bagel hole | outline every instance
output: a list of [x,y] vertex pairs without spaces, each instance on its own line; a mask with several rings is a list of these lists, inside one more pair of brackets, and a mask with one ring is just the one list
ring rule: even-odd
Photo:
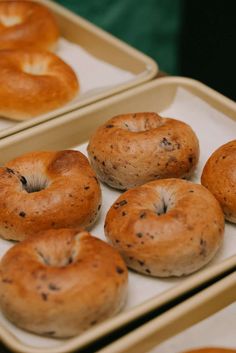
[[158,117],[158,119],[154,116],[151,117],[143,119],[132,120],[124,121],[122,125],[123,129],[127,130],[131,132],[142,132],[150,130],[155,129],[163,125],[163,123]]
[[168,204],[164,201],[166,200],[162,199],[162,204],[161,204],[157,206],[156,207],[156,212],[158,216],[160,216],[166,214],[168,211]]
[[168,205],[166,204],[164,200],[163,201],[163,209],[162,210],[163,214],[167,213],[168,209]]
[[5,27],[9,27],[17,25],[22,23],[23,22],[21,17],[16,15],[6,15],[0,14],[0,24],[1,24]]
[[69,265],[74,263],[77,257],[78,251],[76,248],[71,248],[73,249],[66,247],[68,248],[62,249],[58,249],[58,251],[55,250],[53,254],[52,254],[50,250],[46,249],[38,249],[40,248],[35,249],[39,259],[41,263],[42,263],[47,266],[54,267],[65,267]]
[[172,199],[171,195],[167,192],[161,192],[160,197],[160,199],[158,203],[154,205],[156,214],[159,216],[166,214],[170,209],[173,206]]
[[36,251],[42,263],[43,261],[43,264],[48,265],[50,265],[50,259],[43,254],[43,252],[37,249],[36,250]]
[[49,180],[43,176],[27,176],[29,177],[24,177],[24,180],[26,180],[26,183],[22,183],[24,190],[28,193],[32,193],[41,191],[45,189],[49,186]]
[[22,68],[23,72],[27,74],[38,76],[45,75],[47,72],[48,65],[47,61],[43,60],[32,60],[32,62],[29,61],[25,63],[24,64]]

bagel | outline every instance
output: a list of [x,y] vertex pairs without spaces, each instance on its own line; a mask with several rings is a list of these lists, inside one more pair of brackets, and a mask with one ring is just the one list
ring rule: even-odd
[[208,263],[216,253],[222,243],[224,228],[224,217],[219,204],[212,194],[205,187],[180,179],[166,179],[153,181],[123,193],[111,207],[107,214],[105,222],[105,235],[112,245],[118,249],[130,268],[147,275],[162,277],[181,276],[189,274],[196,271]]
[[1,74],[0,97],[0,115],[7,118],[18,120],[26,120],[41,114],[43,114],[62,106],[75,97],[79,89],[79,84],[76,76],[72,69],[67,64],[54,54],[44,51],[29,49],[21,49],[17,50],[3,50],[0,54],[0,70]]
[[72,229],[60,229],[58,230],[49,230],[15,245],[3,256],[0,267],[0,306],[4,315],[17,326],[34,333],[54,337],[68,337],[80,334],[94,325],[115,314],[122,308],[125,302],[127,289],[127,269],[118,252],[106,243],[90,235],[86,232]]
[[201,178],[201,183],[213,193],[213,194],[219,202],[222,208],[225,215],[226,220],[231,222],[236,223],[236,140],[233,140],[219,147],[210,157],[204,166]]
[[100,180],[112,187],[123,190],[138,186],[152,180],[175,177],[176,178],[187,178],[191,176],[195,168],[199,158],[199,144],[196,136],[191,127],[183,122],[174,119],[164,118],[155,113],[139,113],[135,114],[127,114],[117,116],[109,120],[96,131],[89,141],[88,150],[88,154],[93,168],[96,172]]
[[27,47],[29,47],[46,50],[54,50],[59,36],[59,31],[58,26],[52,13],[43,5],[29,1],[0,1],[0,50],[7,49],[21,49]]
[[70,228],[81,226],[86,228],[92,225],[95,220],[101,206],[101,192],[99,184],[95,175],[90,166],[86,157],[80,152],[69,150],[54,152],[33,152],[25,154],[9,162],[3,167],[0,168],[0,234],[2,238],[20,241],[37,232],[52,228],[61,228],[65,227]]

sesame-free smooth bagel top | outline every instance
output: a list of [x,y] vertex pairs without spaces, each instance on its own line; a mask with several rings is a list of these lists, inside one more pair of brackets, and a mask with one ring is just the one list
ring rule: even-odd
[[22,240],[39,231],[53,228],[72,227],[89,227],[95,220],[101,206],[101,192],[99,184],[95,175],[91,168],[87,159],[83,154],[77,151],[67,150],[56,152],[33,152],[25,154],[7,163],[5,167],[0,167],[0,236],[5,239]]
[[46,113],[62,106],[75,97],[79,89],[79,84],[76,76],[72,68],[54,54],[45,51],[30,49],[24,49],[20,50],[4,50],[0,52],[0,71],[1,75],[0,96],[0,116],[6,117],[11,119],[20,120],[26,120],[35,116]]
[[35,2],[27,1],[0,1],[0,50],[5,49],[21,49],[27,47],[48,50],[54,50],[59,36],[59,29],[52,13],[44,6]]
[[0,268],[0,306],[5,316],[17,326],[35,333],[55,337],[67,337],[76,335],[120,311],[125,302],[127,291],[127,269],[124,262],[117,251],[106,243],[92,236],[88,232],[71,229],[61,229],[57,230],[49,230],[15,245],[2,258]]
[[98,128],[89,141],[88,152],[91,163],[100,180],[117,189],[128,189],[142,184],[152,180],[172,177],[181,178],[191,176],[195,168],[199,158],[199,146],[197,137],[189,125],[177,120],[168,118],[163,118],[155,113],[139,113],[135,114],[130,114],[120,115],[108,120],[105,124]]
[[130,268],[144,274],[161,277],[178,276],[186,275],[198,270],[210,261],[216,253],[222,243],[224,230],[224,217],[218,202],[210,192],[203,186],[179,179],[166,179],[151,182],[127,191],[120,196],[107,213],[105,224],[105,235],[113,245],[118,249]]
[[236,140],[233,140],[219,147],[210,157],[206,163],[203,170],[201,178],[201,183],[212,192],[219,202],[223,210],[226,219],[231,222],[236,223]]

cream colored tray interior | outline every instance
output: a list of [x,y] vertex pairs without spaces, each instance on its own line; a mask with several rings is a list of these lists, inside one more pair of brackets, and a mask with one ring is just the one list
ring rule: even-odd
[[142,326],[102,349],[95,351],[98,353],[180,353],[193,349],[208,347],[236,348],[236,337],[235,333],[236,315],[236,272],[233,273],[190,298],[161,315],[151,320]]
[[[175,352],[180,352],[189,349],[196,349],[202,347],[224,347],[230,349],[236,348],[236,336],[235,332],[236,320],[236,294],[234,300],[235,302],[225,308],[190,327],[177,335],[176,335],[165,341],[161,344],[155,347],[150,353],[172,353],[175,346]],[[236,281],[236,278],[233,279]]]
[[[199,136],[202,149],[200,162],[194,180],[198,181],[203,164],[211,152],[220,144],[227,140],[232,139],[235,134],[236,126],[234,121],[235,115],[235,106],[233,102],[195,81],[182,78],[162,78],[149,83],[90,106],[53,120],[6,138],[0,142],[0,162],[3,163],[15,156],[30,150],[60,149],[73,147],[86,153],[86,141],[94,128],[110,117],[120,113],[144,111],[156,111],[171,116],[178,113],[182,115],[177,117],[190,123]],[[116,329],[146,313],[158,308],[190,290],[215,277],[220,275],[236,266],[236,227],[227,223],[224,245],[212,262],[203,269],[195,274],[181,279],[158,279],[140,275],[130,271],[129,297],[127,305],[122,313],[90,330],[79,337],[64,341],[43,338],[28,334],[16,328],[1,317],[0,335],[7,345],[21,352],[41,352],[42,346],[45,352],[67,352],[73,349],[79,348]],[[107,210],[120,193],[112,190],[102,184],[103,196],[103,202],[100,219],[92,230],[92,234],[104,239],[103,229],[104,217]],[[216,118],[211,110],[210,117],[206,107],[200,118],[197,110],[193,113],[193,106],[196,108],[201,97],[201,104],[207,102],[216,107]],[[0,249],[2,253],[10,246],[8,242],[1,240]],[[207,126],[205,130],[201,128],[203,122]],[[220,111],[226,114],[232,118],[221,115]],[[209,137],[213,130],[214,130],[214,138]],[[186,114],[186,106],[191,113]],[[188,95],[193,92],[192,98]],[[178,103],[181,98],[183,103]]]
[[152,79],[156,74],[158,70],[157,64],[150,58],[133,48],[95,26],[84,19],[76,15],[59,5],[49,0],[40,0],[39,2],[47,6],[54,14],[60,29],[61,37],[56,52],[61,58],[71,65],[78,77],[81,85],[81,90],[74,100],[60,108],[50,112],[23,122],[19,122],[6,119],[0,117],[0,138],[7,136],[27,128],[84,106]]

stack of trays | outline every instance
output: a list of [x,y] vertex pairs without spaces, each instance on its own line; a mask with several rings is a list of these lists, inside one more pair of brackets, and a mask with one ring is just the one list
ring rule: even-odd
[[[198,135],[200,141],[201,155],[198,169],[192,181],[199,182],[202,167],[206,160],[216,147],[235,138],[236,124],[236,108],[235,103],[197,81],[179,77],[169,77],[157,79],[147,83],[157,72],[157,67],[151,60],[83,20],[49,1],[44,0],[43,2],[54,11],[64,36],[72,41],[77,42],[94,55],[113,64],[137,75],[137,79],[85,99],[70,108],[63,108],[59,111],[21,123],[2,131],[2,138],[0,142],[0,163],[2,164],[17,156],[29,151],[75,149],[86,153],[86,145],[89,138],[96,128],[110,118],[118,114],[150,111],[171,116],[189,123]],[[0,337],[6,346],[18,352],[42,353],[63,353],[81,349],[109,334],[119,330],[145,316],[156,312],[158,316],[106,348],[100,352],[144,352],[178,332],[227,305],[235,300],[235,275],[231,274],[236,268],[236,226],[226,222],[224,245],[214,259],[201,270],[192,275],[180,278],[161,279],[144,276],[130,272],[129,296],[126,308],[118,315],[90,329],[80,336],[65,340],[50,339],[27,333],[13,326],[4,317],[0,315]],[[103,228],[105,213],[120,193],[102,185],[103,201],[100,218],[92,230],[92,234],[104,240]],[[208,285],[216,283],[198,294],[169,310],[166,309]],[[0,240],[0,252],[4,254],[6,242]],[[163,314],[157,313],[162,308],[167,312]]]
[[[58,24],[61,37],[56,53],[70,65],[78,73],[82,91],[73,101],[60,108],[27,121],[19,122],[12,122],[8,123],[7,120],[0,118],[0,138],[4,137],[62,115],[70,111],[77,109],[145,82],[152,79],[158,73],[158,65],[149,57],[109,34],[82,18],[74,14],[63,7],[49,0],[42,0],[41,3],[51,10]],[[74,44],[79,46],[76,51],[69,44]],[[77,64],[76,55],[81,54]],[[72,63],[66,61],[72,57]]]

